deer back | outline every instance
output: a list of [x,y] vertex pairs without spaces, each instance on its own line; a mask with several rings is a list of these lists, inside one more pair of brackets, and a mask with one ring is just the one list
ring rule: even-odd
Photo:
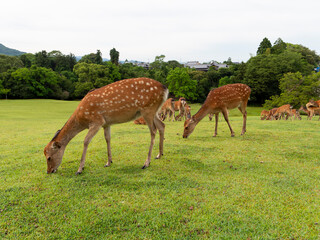
[[77,118],[85,124],[88,124],[98,122],[104,122],[109,125],[111,124],[127,122],[140,117],[142,112],[148,112],[155,114],[167,98],[168,90],[164,85],[154,80],[146,78],[137,78],[133,79],[122,80],[92,91],[87,94],[80,103],[76,111]]
[[231,109],[238,107],[241,102],[247,102],[250,96],[251,91],[250,87],[244,84],[243,84],[237,83],[239,84],[230,84],[214,89],[210,91],[204,104],[209,106],[213,109],[220,109],[224,108]]

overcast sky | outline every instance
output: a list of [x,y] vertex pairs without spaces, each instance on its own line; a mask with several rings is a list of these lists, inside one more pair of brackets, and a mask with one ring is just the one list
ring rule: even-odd
[[104,58],[109,58],[110,49],[115,48],[120,52],[120,60],[127,60],[154,61],[154,57],[162,54],[166,56],[165,61],[174,60],[183,62],[190,61],[198,61],[203,62],[214,60],[222,62],[230,57],[234,61],[247,61],[251,55],[255,55],[260,43],[265,36],[273,43],[280,37],[285,42],[304,45],[320,54],[320,0],[314,0],[214,0],[163,0],[159,1],[147,0],[92,0],[88,1],[80,0],[57,0],[53,1],[39,0],[7,0],[1,2],[0,17],[0,42],[8,47],[27,52],[34,53],[44,50],[48,51],[59,50],[65,54],[71,53],[80,56],[101,50]]

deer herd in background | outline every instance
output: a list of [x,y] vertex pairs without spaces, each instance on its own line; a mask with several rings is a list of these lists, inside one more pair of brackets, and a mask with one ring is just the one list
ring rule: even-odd
[[[191,108],[187,103],[186,99],[182,96],[180,99],[176,101],[172,98],[168,98],[164,103],[158,113],[158,116],[163,122],[167,117],[169,121],[180,121],[184,119],[186,120],[191,118],[191,111],[190,113]],[[140,124],[144,125],[146,124],[142,116],[134,121],[135,124]],[[177,112],[179,113],[176,117],[175,113]]]
[[311,100],[304,106],[302,105],[298,110],[294,109],[293,108],[290,104],[283,105],[278,108],[274,108],[268,111],[269,110],[264,110],[262,111],[260,116],[261,120],[275,120],[286,119],[291,118],[291,120],[296,119],[294,120],[298,119],[301,120],[300,111],[304,112],[307,116],[307,120],[312,120],[312,117],[317,114],[319,115],[319,121],[320,119],[320,100],[317,101]]

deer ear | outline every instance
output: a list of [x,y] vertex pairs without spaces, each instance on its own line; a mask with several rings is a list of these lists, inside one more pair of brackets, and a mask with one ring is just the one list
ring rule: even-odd
[[60,149],[61,147],[61,143],[55,141],[54,143],[53,141],[52,148],[55,149]]

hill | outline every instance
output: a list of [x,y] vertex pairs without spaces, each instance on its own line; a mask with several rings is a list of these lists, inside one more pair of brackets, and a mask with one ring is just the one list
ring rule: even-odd
[[13,49],[7,47],[0,43],[0,54],[2,54],[12,56],[18,56],[23,54],[26,52],[23,52]]

